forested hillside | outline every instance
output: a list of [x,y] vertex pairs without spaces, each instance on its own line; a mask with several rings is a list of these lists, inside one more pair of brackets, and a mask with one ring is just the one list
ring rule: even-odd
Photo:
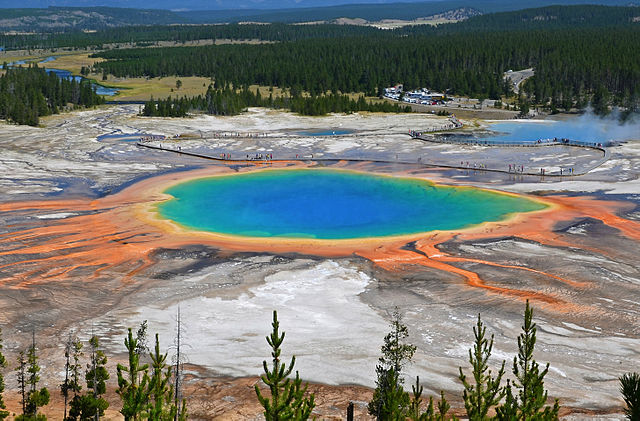
[[[277,10],[254,10],[236,11],[203,10],[179,12],[183,16],[198,23],[215,23],[244,21],[261,22],[280,22],[289,23],[331,21],[340,18],[358,18],[370,21],[378,21],[384,19],[412,19],[430,16],[454,9],[465,7],[475,7],[478,2],[463,0],[453,0],[449,1],[435,1],[410,3],[406,2],[387,4],[347,4],[322,7],[313,7],[293,8]],[[507,4],[500,0],[495,3]]]
[[[402,19],[407,20],[435,15],[451,10],[463,8],[473,8],[484,14],[523,9],[533,6],[592,4],[619,5],[639,4],[635,0],[537,0],[534,4],[526,0],[452,0],[409,2],[400,2],[360,0],[288,0],[267,2],[254,0],[184,0],[177,7],[174,0],[159,0],[152,3],[140,0],[109,0],[110,7],[102,7],[105,3],[101,1],[84,0],[73,2],[62,0],[30,0],[30,8],[25,8],[25,2],[18,0],[3,0],[0,4],[0,20],[3,31],[47,31],[54,32],[83,29],[99,29],[107,27],[133,25],[158,25],[182,23],[223,23],[248,21],[257,22],[308,22],[329,21],[344,17],[378,21],[384,19]],[[51,7],[82,5],[87,7]]]
[[[444,34],[472,31],[521,30],[548,29],[589,28],[600,27],[611,27],[621,25],[636,27],[640,26],[640,7],[616,7],[597,5],[560,6],[556,5],[508,12],[495,13],[472,17],[465,21],[452,24],[439,25],[437,33]],[[398,30],[404,33],[423,33],[431,29],[424,26],[411,26]]]
[[[112,28],[103,28],[98,31],[89,33],[80,31],[25,33],[19,34],[0,34],[0,45],[6,49],[43,48],[55,48],[70,47],[75,48],[98,47],[116,43],[138,43],[145,46],[158,41],[189,42],[187,41],[218,39],[276,41],[292,41],[313,38],[331,38],[353,36],[386,35],[445,35],[477,31],[533,30],[606,27],[619,26],[640,27],[640,8],[636,7],[583,6],[555,6],[472,17],[466,21],[434,27],[429,25],[408,26],[390,31],[364,26],[324,24],[308,25],[295,25],[279,23],[269,24],[185,25],[149,25],[155,20],[143,21],[134,14],[130,17],[130,21],[146,23],[131,26]],[[148,11],[133,11],[141,14]]]
[[[256,84],[305,91],[318,99],[329,93],[363,93],[371,96],[380,95],[385,87],[401,82],[407,88],[425,87],[455,95],[498,99],[512,94],[502,75],[509,69],[535,68],[535,76],[523,84],[519,101],[559,109],[581,108],[592,102],[598,111],[605,112],[611,104],[637,110],[640,96],[640,7],[583,6],[554,6],[473,17],[467,21],[435,27],[425,25],[388,30],[362,26],[338,25],[238,24],[216,25],[138,26],[106,29],[91,33],[82,32],[0,35],[0,44],[10,48],[103,48],[112,48],[94,55],[108,60],[96,64],[92,70],[120,77],[200,76],[210,78],[220,87],[228,85],[236,88]],[[258,40],[262,43],[181,47],[157,47],[160,41],[181,43],[204,39]],[[118,43],[142,47],[132,49],[116,48]]]
[[372,34],[379,33],[378,29],[372,27],[345,25],[290,25],[277,23],[267,25],[255,24],[201,25],[135,26],[107,29],[91,33],[80,32],[25,34],[0,34],[0,45],[4,45],[6,49],[43,48],[53,48],[70,47],[75,48],[100,47],[114,43],[140,43],[147,45],[159,41],[187,42],[196,40],[219,39],[275,41],[291,41],[310,38],[329,38]]
[[[396,3],[386,2],[366,4],[343,4],[327,6],[327,2],[323,0],[322,5],[315,5],[311,7],[299,7],[305,3],[299,2],[298,7],[294,8],[275,10],[260,10],[256,9],[238,10],[197,10],[178,12],[183,16],[195,22],[204,23],[216,23],[246,21],[259,22],[285,22],[289,23],[321,21],[331,21],[343,17],[364,19],[368,21],[379,21],[385,19],[396,19],[411,20],[421,17],[426,17],[461,8],[472,8],[484,14],[518,10],[533,7],[541,7],[555,5],[572,5],[593,4],[613,6],[626,6],[634,3],[633,1],[619,0],[538,0],[534,2],[523,0],[456,0],[413,2],[400,2]],[[199,9],[209,9],[203,6]]]
[[509,88],[503,81],[503,72],[509,69],[536,68],[536,76],[523,87],[538,104],[550,99],[583,103],[598,91],[612,95],[615,102],[622,103],[632,97],[640,97],[640,27],[626,25],[610,27],[606,31],[596,28],[542,30],[486,31],[479,37],[476,32],[441,35],[396,36],[388,32],[372,36],[328,39],[312,39],[264,45],[229,45],[183,48],[136,49],[108,51],[95,55],[109,60],[95,66],[118,77],[133,76],[203,76],[215,78],[218,83],[236,86],[256,84],[268,86],[295,87],[316,94],[327,92],[364,92],[370,95],[378,94],[382,88],[397,83],[404,83],[406,88],[427,87],[453,94],[495,98],[509,93]]
[[27,68],[9,68],[0,78],[0,119],[5,119],[19,124],[38,125],[39,117],[57,113],[63,109],[77,107],[89,107],[102,103],[103,99],[95,93],[94,89],[88,81],[80,82],[59,78],[53,73],[48,73],[43,69],[35,66]]

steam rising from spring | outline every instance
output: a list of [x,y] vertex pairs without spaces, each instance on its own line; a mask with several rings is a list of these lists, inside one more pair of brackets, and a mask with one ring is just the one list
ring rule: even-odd
[[587,130],[592,133],[597,137],[612,141],[640,140],[640,116],[633,114],[625,119],[622,119],[622,113],[619,109],[615,109],[605,117],[594,114],[590,107],[586,113],[577,118],[569,119],[562,124],[569,127],[573,127],[582,131]]

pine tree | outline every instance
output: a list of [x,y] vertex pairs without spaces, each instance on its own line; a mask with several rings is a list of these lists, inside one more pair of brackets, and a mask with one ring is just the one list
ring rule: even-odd
[[469,362],[472,367],[473,379],[473,383],[468,382],[466,376],[460,366],[459,371],[459,378],[464,387],[463,397],[467,414],[470,421],[483,421],[488,419],[488,413],[490,408],[498,404],[503,397],[505,393],[504,389],[500,385],[504,372],[505,361],[494,378],[488,366],[488,362],[492,351],[494,337],[492,335],[490,340],[485,338],[486,328],[482,323],[480,315],[478,315],[477,325],[473,328],[475,340],[473,350],[469,349]]
[[445,421],[448,419],[453,421],[457,421],[457,418],[454,416],[448,417],[448,413],[451,408],[444,395],[444,391],[441,391],[441,398],[438,404],[438,413],[434,417],[434,421]]
[[143,110],[142,115],[147,116],[156,116],[157,114],[156,102],[154,101],[153,96],[151,96],[149,101],[145,102],[145,104]]
[[302,386],[302,382],[297,371],[293,382],[289,377],[295,365],[295,356],[292,357],[288,366],[281,361],[281,346],[285,336],[285,332],[279,333],[279,323],[277,319],[277,313],[274,309],[272,322],[273,332],[265,338],[272,350],[272,367],[270,371],[266,360],[262,362],[265,374],[261,376],[262,381],[269,387],[270,396],[264,396],[256,384],[255,389],[259,402],[265,409],[263,413],[267,421],[279,421],[290,420],[301,421],[308,420],[315,405],[313,393],[307,396],[307,385]]
[[[536,324],[532,322],[533,311],[530,307],[527,299],[522,332],[518,338],[518,354],[514,359],[513,366],[514,382],[505,389],[505,403],[497,411],[500,420],[511,420],[515,413],[515,419],[524,421],[533,420],[558,420],[559,405],[556,399],[553,406],[545,406],[548,395],[544,388],[544,378],[548,371],[549,363],[542,371],[533,356],[536,340]],[[517,396],[513,394],[513,387],[518,391]],[[500,418],[504,416],[508,418]]]
[[633,421],[640,421],[640,374],[635,372],[625,374],[619,378],[620,384],[620,390],[626,405],[625,414],[628,420]]
[[403,380],[393,368],[389,368],[379,372],[377,383],[378,387],[374,392],[373,398],[369,405],[370,414],[372,410],[372,402],[377,403],[374,409],[377,420],[392,421],[390,420],[398,421],[406,419],[410,404],[410,399],[409,395],[403,388]]
[[511,383],[509,379],[507,379],[507,383],[504,390],[505,392],[505,400],[502,405],[498,406],[496,409],[496,415],[495,419],[502,421],[517,421],[518,411],[517,399],[514,397],[512,388]]
[[2,372],[2,368],[3,369],[7,367],[7,362],[2,352],[3,346],[2,334],[2,330],[0,327],[0,421],[6,419],[9,415],[9,411],[6,411],[6,407],[5,403],[3,399],[3,393],[5,389],[4,377]]
[[386,335],[381,350],[382,354],[376,367],[377,379],[373,397],[368,407],[369,414],[383,420],[401,418],[407,410],[410,403],[409,395],[403,389],[404,380],[401,376],[402,369],[411,361],[416,349],[414,345],[404,343],[409,335],[408,329],[402,322],[402,317],[397,308],[392,315],[391,332]]
[[526,100],[522,99],[519,103],[519,107],[520,111],[519,115],[522,117],[524,117],[528,116],[530,109],[529,103]]
[[601,83],[596,89],[592,98],[592,103],[591,103],[594,113],[600,115],[607,115],[609,112],[609,107],[610,95],[607,89]]
[[109,404],[102,396],[106,393],[106,381],[110,377],[106,369],[107,357],[100,348],[98,336],[93,335],[90,340],[89,344],[91,351],[89,364],[87,364],[87,370],[85,374],[85,378],[87,385],[87,393],[84,398],[85,403],[83,407],[82,415],[81,419],[93,419],[98,421],[100,417],[104,415],[104,411],[108,408]]
[[181,319],[180,306],[177,310],[176,327],[176,337],[175,339],[176,353],[173,358],[175,359],[174,364],[174,405],[177,411],[173,421],[183,421],[187,419],[186,399],[182,398],[181,388],[182,384],[182,378],[181,374],[182,370],[183,354],[181,353],[182,337],[182,321]]
[[61,391],[66,401],[70,392],[73,392],[73,397],[70,402],[70,408],[67,416],[65,407],[65,421],[74,421],[81,417],[84,398],[80,393],[82,389],[80,377],[81,366],[80,359],[83,354],[82,351],[83,345],[81,341],[77,339],[73,340],[69,337],[69,342],[65,350],[65,355],[67,359],[66,377],[64,382],[61,386]]
[[146,409],[148,401],[147,375],[148,365],[146,364],[140,365],[140,355],[136,353],[138,343],[136,338],[134,338],[130,327],[128,330],[128,336],[124,341],[125,346],[128,351],[129,359],[128,367],[118,364],[117,366],[118,386],[117,393],[121,398],[123,406],[120,412],[124,417],[126,421],[136,421],[140,420],[142,416],[142,412]]
[[67,420],[67,409],[69,400],[70,392],[74,393],[74,399],[81,390],[81,386],[79,380],[79,359],[81,355],[82,343],[78,340],[69,335],[67,342],[65,344],[65,379],[60,386],[61,393],[64,398],[64,420]]
[[429,421],[433,419],[434,415],[434,410],[433,399],[431,396],[429,399],[429,403],[426,410],[423,412],[421,408],[422,406],[422,398],[423,388],[419,382],[419,377],[416,377],[416,384],[412,386],[412,396],[407,413],[407,418],[412,421]]
[[50,399],[50,395],[48,390],[45,386],[38,391],[38,384],[40,380],[37,352],[35,337],[35,333],[33,333],[32,344],[27,353],[26,370],[27,374],[26,383],[30,386],[26,396],[26,406],[24,403],[24,414],[16,417],[16,421],[44,421],[47,419],[45,415],[37,413],[39,408],[48,404]]
[[17,380],[20,393],[21,397],[22,413],[23,416],[26,415],[26,407],[27,401],[26,396],[27,392],[26,387],[26,373],[27,361],[25,357],[24,351],[20,351],[17,359],[18,365],[16,369]]
[[[421,409],[422,403],[422,397],[423,388],[419,382],[419,377],[416,377],[416,384],[412,386],[412,397],[408,408],[405,414],[406,418],[407,419],[413,421],[444,421],[448,420],[457,421],[457,418],[453,415],[449,417],[448,413],[451,407],[447,401],[442,390],[440,394],[440,401],[437,405],[438,412],[435,413],[433,397],[429,397],[429,403],[424,413]],[[403,420],[406,419],[400,416],[398,416],[391,419]]]
[[65,345],[65,379],[61,385],[60,383],[60,389],[61,393],[64,398],[64,413],[63,420],[67,420],[67,412],[69,392],[71,388],[70,385],[70,378],[69,378],[71,362],[71,347],[72,339],[70,334],[68,339]]
[[[156,333],[154,352],[149,355],[152,361],[152,374],[148,383],[150,400],[147,413],[150,420],[165,421],[173,421],[177,416],[178,409],[174,402],[174,388],[171,382],[172,378],[172,373],[171,366],[168,366],[166,362],[167,355],[160,352],[159,338]],[[185,411],[182,416],[186,416]]]

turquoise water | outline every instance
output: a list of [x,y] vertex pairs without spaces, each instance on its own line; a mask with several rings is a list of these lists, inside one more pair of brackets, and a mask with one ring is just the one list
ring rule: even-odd
[[325,136],[344,135],[354,133],[354,131],[347,129],[329,129],[327,130],[321,130],[303,131],[297,132],[298,135],[307,136]]
[[140,138],[144,136],[148,136],[147,134],[141,133],[128,134],[122,133],[110,133],[106,134],[100,135],[95,138],[99,141],[103,141],[114,140],[126,142],[136,142],[140,141]]
[[536,141],[539,139],[562,138],[567,138],[575,141],[594,142],[604,142],[610,139],[605,125],[596,128],[591,125],[581,124],[577,121],[569,121],[565,122],[505,122],[495,123],[490,126],[491,130],[499,132],[485,138],[489,140],[507,140]]
[[275,170],[193,180],[171,187],[165,192],[175,197],[157,206],[160,215],[192,229],[243,236],[336,239],[374,237],[420,233],[428,231],[457,229],[484,222],[502,220],[512,213],[541,210],[545,206],[531,200],[477,189],[436,186],[426,181],[333,170]]

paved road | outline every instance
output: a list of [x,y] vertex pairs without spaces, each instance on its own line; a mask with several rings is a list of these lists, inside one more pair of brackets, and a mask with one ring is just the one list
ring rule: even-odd
[[520,84],[526,80],[534,75],[534,71],[532,67],[528,69],[520,70],[521,71],[506,72],[505,77],[511,81],[513,87],[514,93],[519,94],[519,88]]

